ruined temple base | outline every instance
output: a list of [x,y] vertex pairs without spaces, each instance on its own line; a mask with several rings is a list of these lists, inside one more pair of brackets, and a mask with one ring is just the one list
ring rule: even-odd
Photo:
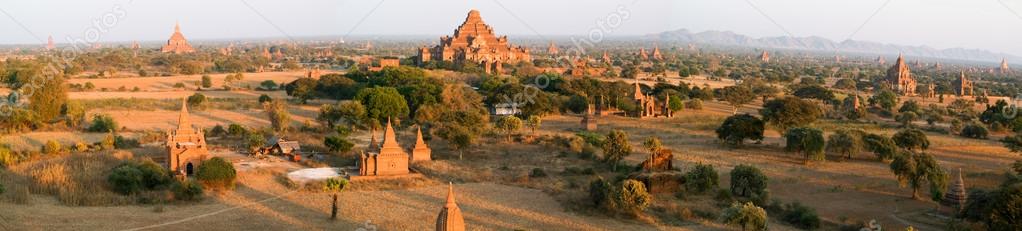
[[673,193],[681,191],[685,181],[684,173],[677,171],[666,171],[664,172],[645,172],[635,173],[628,176],[628,179],[633,179],[642,182],[646,187],[648,192],[653,193]]

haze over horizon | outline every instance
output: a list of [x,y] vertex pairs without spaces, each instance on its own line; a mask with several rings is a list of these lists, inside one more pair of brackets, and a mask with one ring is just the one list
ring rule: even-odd
[[[180,22],[183,32],[189,39],[201,40],[238,38],[293,37],[361,35],[448,35],[464,18],[469,9],[478,9],[497,34],[528,37],[583,35],[593,30],[602,30],[606,36],[630,36],[651,34],[682,29],[698,32],[711,30],[729,31],[754,37],[794,36],[799,37],[817,36],[840,42],[847,39],[913,46],[927,46],[941,49],[952,48],[971,48],[1022,55],[1022,44],[1015,42],[1022,37],[1022,20],[1013,9],[1022,9],[1022,1],[971,2],[947,0],[870,0],[853,2],[833,0],[769,0],[678,1],[660,0],[541,1],[535,0],[507,1],[472,1],[468,0],[436,1],[398,0],[346,1],[314,0],[291,2],[263,0],[217,1],[181,0],[173,3],[129,0],[103,1],[39,0],[0,3],[0,26],[6,33],[0,39],[0,44],[41,44],[51,34],[58,43],[65,43],[67,37],[81,38],[91,28],[101,24],[93,21],[111,13],[120,14],[114,23],[99,34],[99,42],[165,40],[172,33],[174,22]],[[617,27],[608,27],[596,21],[627,11],[628,17]]]

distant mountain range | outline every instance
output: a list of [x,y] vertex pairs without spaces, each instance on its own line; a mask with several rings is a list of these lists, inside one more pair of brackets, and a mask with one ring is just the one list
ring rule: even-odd
[[685,29],[681,29],[646,36],[652,39],[668,42],[700,43],[702,44],[764,48],[796,49],[814,51],[827,51],[891,55],[902,53],[907,56],[943,59],[952,59],[989,62],[1000,62],[1003,57],[1012,60],[1019,60],[1019,57],[1004,53],[999,53],[978,49],[953,48],[945,49],[940,49],[924,46],[908,46],[864,41],[848,40],[841,42],[837,42],[824,38],[814,36],[810,37],[787,37],[789,36],[756,38],[727,31],[708,31],[697,33],[693,33]]

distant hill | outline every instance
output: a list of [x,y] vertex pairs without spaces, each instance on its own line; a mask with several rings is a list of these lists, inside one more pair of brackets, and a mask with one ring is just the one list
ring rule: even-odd
[[818,51],[833,51],[892,55],[902,53],[907,56],[991,62],[999,62],[1003,57],[1012,60],[1019,60],[1019,57],[1003,53],[997,53],[985,50],[958,48],[940,49],[924,46],[906,46],[865,41],[847,40],[839,43],[828,39],[814,36],[810,37],[787,37],[789,36],[756,38],[727,31],[708,31],[697,33],[693,33],[685,29],[665,32],[646,36],[652,39],[663,41],[751,47],[760,48],[773,48],[796,49]]

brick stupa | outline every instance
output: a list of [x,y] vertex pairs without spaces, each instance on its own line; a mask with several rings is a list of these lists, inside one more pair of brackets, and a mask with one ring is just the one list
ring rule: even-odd
[[417,134],[416,141],[415,145],[412,151],[411,162],[422,161],[431,161],[431,150],[425,142],[423,138],[421,130],[421,125],[417,130]]
[[190,45],[181,32],[179,24],[176,24],[174,32],[170,38],[167,42],[160,50],[164,53],[171,53],[178,54],[191,53],[195,52],[194,48]]
[[453,191],[453,186],[449,185],[446,203],[439,213],[436,222],[436,231],[465,231],[465,223],[460,209],[455,200],[455,197]]

